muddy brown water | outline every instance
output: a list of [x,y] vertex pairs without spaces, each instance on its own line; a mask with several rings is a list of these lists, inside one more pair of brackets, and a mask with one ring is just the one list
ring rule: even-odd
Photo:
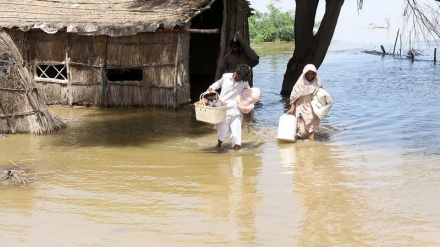
[[261,89],[262,97],[252,116],[246,116],[243,126],[243,149],[237,153],[231,150],[227,140],[225,151],[219,152],[215,149],[216,135],[212,125],[196,121],[193,106],[188,106],[179,111],[166,111],[158,109],[113,109],[50,107],[68,121],[68,128],[48,136],[10,135],[0,139],[0,168],[10,167],[13,160],[38,175],[30,188],[0,185],[0,246],[290,246],[440,246],[440,149],[440,85],[440,69],[428,62],[415,63],[365,54],[356,49],[332,49],[318,72],[334,99],[334,106],[317,131],[317,142],[280,143],[275,139],[278,119],[285,110],[285,100],[279,94],[281,80],[289,54],[285,52],[263,53],[255,72],[255,85]]

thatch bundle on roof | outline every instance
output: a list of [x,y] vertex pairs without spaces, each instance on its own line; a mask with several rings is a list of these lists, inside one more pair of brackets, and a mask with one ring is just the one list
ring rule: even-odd
[[9,35],[5,32],[0,30],[0,133],[22,133],[45,134],[53,132],[67,125],[60,117],[48,110],[43,98],[40,95],[30,74],[28,69],[24,66],[24,62],[17,48]]

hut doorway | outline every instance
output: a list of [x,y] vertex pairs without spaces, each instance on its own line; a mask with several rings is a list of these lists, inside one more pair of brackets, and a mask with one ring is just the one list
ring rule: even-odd
[[[214,82],[217,65],[217,62],[220,50],[221,34],[206,34],[192,33],[190,38],[189,57],[190,55],[189,64],[189,68],[190,92],[191,102],[196,102],[199,98],[200,94],[206,90],[210,84]],[[215,1],[209,10],[206,11],[192,20],[191,25],[191,29],[217,29],[221,30],[223,18],[223,1]]]

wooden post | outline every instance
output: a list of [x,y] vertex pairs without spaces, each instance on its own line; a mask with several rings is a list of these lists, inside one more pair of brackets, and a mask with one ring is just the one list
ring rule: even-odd
[[435,48],[434,51],[434,66],[436,63],[436,56],[437,48]]
[[221,78],[221,77],[222,76],[217,74],[218,68],[220,67],[223,60],[224,55],[226,54],[227,48],[229,46],[226,33],[229,28],[227,14],[227,10],[229,6],[227,0],[223,0],[223,16],[221,29],[220,33],[221,35],[220,42],[220,46],[219,53],[217,59],[217,63],[215,80],[217,80]]
[[103,66],[101,70],[101,89],[100,106],[103,107],[108,107],[108,87],[107,72],[106,74],[107,68],[107,60],[108,50],[109,36],[105,36],[105,41],[103,53]]
[[380,46],[383,53],[384,56],[386,54],[385,49],[383,45]]
[[178,33],[177,36],[178,41],[177,42],[176,47],[176,51],[174,65],[174,73],[173,92],[174,110],[176,110],[179,108],[178,95],[177,90],[178,86],[179,66],[179,61],[181,57],[181,41],[181,33]]
[[400,39],[400,43],[399,54],[399,58],[401,58],[402,42],[402,39],[400,34],[400,38],[398,39]]
[[397,33],[394,46],[393,51],[393,56],[395,53],[396,45],[398,37],[399,37],[399,34],[400,28]]
[[66,32],[65,39],[65,48],[64,46],[65,52],[65,59],[64,59],[67,77],[67,94],[68,106],[72,107],[73,105],[73,96],[70,71],[70,62],[69,53],[68,32]]

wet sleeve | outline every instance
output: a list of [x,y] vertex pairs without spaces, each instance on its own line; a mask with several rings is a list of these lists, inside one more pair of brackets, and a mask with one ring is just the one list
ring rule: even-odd
[[211,85],[210,87],[215,90],[216,90],[222,87],[223,81],[223,75],[221,78],[212,84]]

